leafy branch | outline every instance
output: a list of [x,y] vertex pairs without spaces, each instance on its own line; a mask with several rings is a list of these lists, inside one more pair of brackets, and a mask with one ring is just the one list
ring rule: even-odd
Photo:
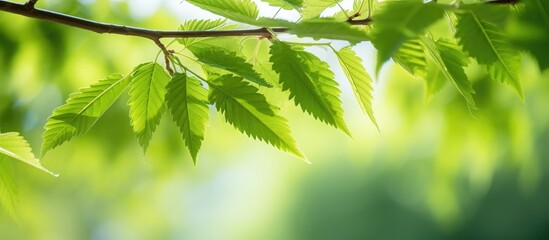
[[[216,20],[195,19],[187,21],[176,31],[157,30],[103,23],[55,12],[35,8],[36,0],[21,4],[0,0],[0,10],[32,18],[50,21],[98,33],[134,36],[152,40],[160,49],[164,56],[164,66],[154,61],[141,64],[127,75],[114,74],[70,96],[66,103],[55,110],[45,126],[42,154],[88,131],[110,106],[128,89],[131,124],[141,146],[146,150],[161,117],[168,108],[195,163],[203,140],[209,115],[209,104],[224,115],[226,121],[243,133],[305,159],[292,136],[286,118],[280,115],[278,106],[265,97],[267,91],[286,92],[286,101],[291,101],[306,114],[351,136],[352,132],[345,122],[340,87],[329,64],[309,51],[310,46],[329,47],[334,53],[363,111],[379,130],[372,106],[374,91],[372,80],[355,45],[369,40],[377,50],[377,71],[390,59],[416,77],[425,80],[430,93],[434,93],[448,83],[452,84],[471,110],[476,109],[474,85],[465,70],[472,58],[485,67],[487,73],[492,79],[509,84],[522,98],[522,89],[518,74],[520,69],[520,48],[515,45],[516,40],[507,36],[502,24],[516,14],[518,19],[536,27],[547,19],[548,1],[525,0],[526,7],[524,12],[511,11],[510,6],[519,1],[500,0],[477,4],[460,4],[448,5],[417,0],[390,1],[356,0],[352,10],[343,9],[341,0],[326,1],[318,0],[299,1],[279,0],[263,0],[276,8],[300,12],[300,20],[294,21],[260,17],[257,5],[252,0],[187,0],[187,2],[225,18]],[[542,67],[549,64],[536,46],[546,46],[544,40],[534,39],[521,45],[536,56]],[[433,37],[430,33],[431,26],[443,20],[448,15],[447,36]],[[307,41],[301,42],[283,41],[276,37],[280,33],[288,33]],[[350,44],[336,50],[330,42],[315,42],[320,39],[343,40]],[[256,27],[251,29],[238,29],[236,25],[227,24],[227,19]],[[325,10],[338,7],[340,12],[330,17],[321,17]],[[247,40],[252,40],[253,51],[248,52],[244,45]],[[177,51],[172,49],[172,43],[179,43],[183,48]],[[174,38],[169,44],[163,45],[162,38]]]

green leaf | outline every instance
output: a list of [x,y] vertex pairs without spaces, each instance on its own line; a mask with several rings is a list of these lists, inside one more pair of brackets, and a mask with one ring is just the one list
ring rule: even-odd
[[368,12],[372,10],[373,10],[373,5],[378,3],[376,2],[378,1],[366,0],[354,0],[353,3],[353,8],[352,13],[354,14],[358,14],[357,18],[364,18],[368,16]]
[[448,81],[442,72],[433,61],[429,61],[427,65],[427,70],[425,79],[426,89],[426,99],[429,99],[436,94],[446,85]]
[[273,68],[279,75],[283,90],[290,90],[290,99],[294,99],[295,104],[303,110],[319,120],[335,127],[350,135],[350,133],[343,119],[343,109],[341,108],[340,91],[337,83],[334,79],[334,74],[329,70],[329,66],[312,54],[306,52],[301,49],[295,49],[291,46],[280,41],[274,41],[270,51],[271,55],[270,61],[273,63]]
[[152,62],[139,65],[135,68],[131,78],[129,94],[130,117],[133,130],[137,135],[141,146],[146,151],[150,140],[160,120],[161,116],[164,111],[164,103],[166,92],[166,86],[170,80],[170,77],[159,64]]
[[418,39],[412,39],[403,43],[399,49],[393,57],[393,60],[402,67],[408,72],[412,75],[421,78],[425,78],[427,74],[427,64],[425,56],[425,52],[423,47]]
[[0,156],[8,157],[23,162],[36,168],[52,175],[57,176],[57,175],[48,170],[41,165],[39,161],[32,152],[30,147],[26,140],[24,140],[18,133],[13,132],[9,133],[0,133]]
[[81,89],[76,93],[70,95],[65,104],[55,109],[45,125],[45,131],[43,135],[42,151],[42,155],[76,136],[86,133],[95,123],[117,99],[126,88],[129,83],[129,78],[118,74],[113,74],[89,87]]
[[279,7],[280,7],[286,10],[299,9],[301,8],[303,4],[303,0],[262,0],[260,1],[265,2],[272,6]]
[[328,8],[335,6],[337,3],[343,1],[341,0],[303,0],[303,4],[302,19],[306,20],[319,17],[322,12]]
[[472,84],[468,79],[463,68],[467,65],[467,58],[455,43],[445,40],[441,40],[434,42],[431,38],[425,37],[421,37],[421,41],[430,57],[440,71],[445,77],[447,79],[452,82],[460,93],[465,99],[470,110],[476,109],[474,100],[472,95],[476,92],[472,89]]
[[12,173],[9,168],[8,161],[7,157],[0,155],[0,203],[4,208],[12,217],[16,217],[15,210],[18,204],[18,193],[14,178]]
[[434,3],[427,3],[425,4],[421,1],[386,1],[379,4],[374,12],[373,17],[375,21],[373,25],[375,29],[372,38],[372,42],[378,51],[377,60],[376,73],[380,70],[383,64],[393,56],[404,42],[415,37],[420,34],[431,25],[443,17],[444,9],[441,5]]
[[166,99],[167,105],[171,112],[174,121],[179,128],[185,143],[193,159],[194,164],[196,164],[197,155],[201,146],[209,117],[208,100],[208,91],[202,87],[200,81],[195,78],[188,77],[184,74],[176,73],[169,84],[167,86],[167,91]]
[[239,22],[250,24],[254,25],[258,15],[258,9],[255,3],[249,0],[186,0],[190,3],[215,14],[225,17],[234,21]]
[[200,41],[196,42],[186,48],[191,52],[196,52],[203,51],[207,50],[211,48],[220,48],[230,52],[239,52],[241,49],[241,45],[242,39],[238,37],[214,37],[210,38],[206,38]]
[[472,12],[468,12],[463,14],[459,14],[458,21],[456,28],[456,36],[464,51],[468,53],[471,57],[476,59],[479,63],[487,67],[489,73],[492,79],[500,81],[508,84],[515,89],[522,99],[524,97],[519,77],[520,63],[520,52],[511,46],[501,30],[494,23],[480,19],[477,15]]
[[358,57],[354,51],[349,47],[345,47],[336,53],[340,64],[351,85],[355,95],[363,111],[368,115],[370,119],[379,130],[379,128],[374,115],[372,108],[372,94],[373,90],[372,85],[372,80],[362,63],[362,59]]
[[193,53],[198,59],[201,62],[207,65],[225,70],[233,73],[249,80],[259,85],[267,87],[271,87],[271,85],[264,80],[253,68],[253,65],[246,63],[246,60],[238,56],[235,52],[231,52],[220,48],[211,47],[206,49],[201,49],[198,51],[194,50]]
[[311,37],[316,40],[324,38],[325,39],[346,40],[353,44],[368,40],[368,36],[365,32],[353,27],[353,26],[346,22],[336,21],[338,20],[327,18],[322,18],[318,19],[313,19],[300,22],[291,27],[288,32],[295,34],[299,37]]
[[287,120],[276,113],[273,106],[268,103],[263,95],[257,93],[258,89],[243,81],[240,77],[228,75],[224,75],[215,80],[209,82],[210,90],[209,98],[210,102],[215,104],[217,110],[224,114],[226,121],[233,125],[235,128],[251,137],[264,141],[280,149],[294,154],[300,157],[305,158],[297,147],[295,141],[292,136]]
[[[242,54],[248,59],[247,62],[253,65],[255,71],[259,73],[270,85],[278,85],[279,80],[278,75],[272,68],[272,64],[269,60],[270,56],[269,52],[269,48],[271,44],[270,40],[264,39],[251,39],[251,40],[243,42]],[[279,92],[276,88],[275,86],[275,91]]]
[[[192,20],[188,20],[183,23],[179,28],[179,30],[184,31],[198,31],[217,30],[224,29],[221,27],[225,26],[226,20],[224,19],[218,19],[214,20],[204,19],[197,20],[196,18]],[[189,46],[197,42],[199,42],[207,38],[194,38],[191,37],[187,38],[178,38],[177,41],[182,44],[188,47]]]
[[259,17],[254,25],[269,28],[282,27],[289,28],[293,27],[295,24],[295,22],[292,22],[287,20],[272,18],[260,17],[260,19]]
[[524,0],[525,7],[523,11],[520,12],[520,16],[509,23],[508,33],[513,43],[514,43],[526,50],[536,58],[541,69],[545,69],[549,68],[549,52],[547,46],[549,46],[549,20],[549,1],[545,0]]

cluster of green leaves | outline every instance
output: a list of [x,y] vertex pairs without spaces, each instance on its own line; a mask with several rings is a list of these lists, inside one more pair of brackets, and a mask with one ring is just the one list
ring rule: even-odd
[[[270,28],[282,28],[299,38],[314,39],[304,43],[278,40],[274,30],[272,39],[249,37],[187,38],[171,41],[166,47],[172,48],[176,42],[182,47],[166,57],[176,73],[170,74],[156,61],[141,64],[126,76],[114,74],[70,96],[65,105],[56,109],[46,124],[42,149],[43,154],[69,140],[88,131],[125,90],[129,89],[129,113],[132,127],[145,151],[163,113],[168,109],[195,163],[205,134],[211,105],[224,116],[225,120],[242,133],[304,158],[292,136],[288,122],[273,102],[266,97],[266,92],[287,92],[285,96],[303,111],[318,120],[336,128],[350,136],[352,132],[345,123],[339,86],[329,65],[308,50],[312,46],[323,47],[333,52],[348,80],[362,109],[377,127],[372,107],[372,80],[356,50],[360,42],[371,41],[378,52],[376,72],[391,59],[414,76],[425,80],[429,94],[434,94],[449,82],[453,84],[471,110],[475,109],[474,88],[466,73],[466,68],[472,59],[484,67],[491,78],[507,84],[523,97],[519,76],[521,56],[520,46],[536,55],[542,67],[548,67],[546,55],[538,52],[547,41],[549,22],[547,1],[526,0],[524,5],[494,4],[444,4],[419,0],[393,1],[356,0],[352,9],[343,9],[337,0],[264,0],[271,5],[300,13],[301,17],[299,21],[260,17],[258,8],[252,0],[187,0],[192,4],[225,18],[216,20],[189,20],[181,25],[180,30],[201,31],[238,29],[242,24]],[[526,23],[540,32],[526,39],[507,38],[507,26],[510,21]],[[350,45],[337,49],[323,39],[348,41]],[[321,17],[325,10],[340,6],[340,12],[331,17]],[[365,20],[363,26],[355,26],[350,23]],[[230,19],[237,24],[226,24]]]

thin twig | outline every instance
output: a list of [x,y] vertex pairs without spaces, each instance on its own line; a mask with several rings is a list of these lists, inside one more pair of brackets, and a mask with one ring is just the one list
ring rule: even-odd
[[174,72],[170,65],[169,56],[172,54],[159,39],[154,39],[155,44],[161,49],[164,55],[166,69],[171,76],[173,76]]

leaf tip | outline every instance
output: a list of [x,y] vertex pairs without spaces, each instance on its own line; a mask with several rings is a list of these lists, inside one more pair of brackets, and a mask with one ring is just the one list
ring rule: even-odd
[[194,168],[195,167],[197,167],[197,155],[196,153],[192,154],[191,152],[191,156]]

